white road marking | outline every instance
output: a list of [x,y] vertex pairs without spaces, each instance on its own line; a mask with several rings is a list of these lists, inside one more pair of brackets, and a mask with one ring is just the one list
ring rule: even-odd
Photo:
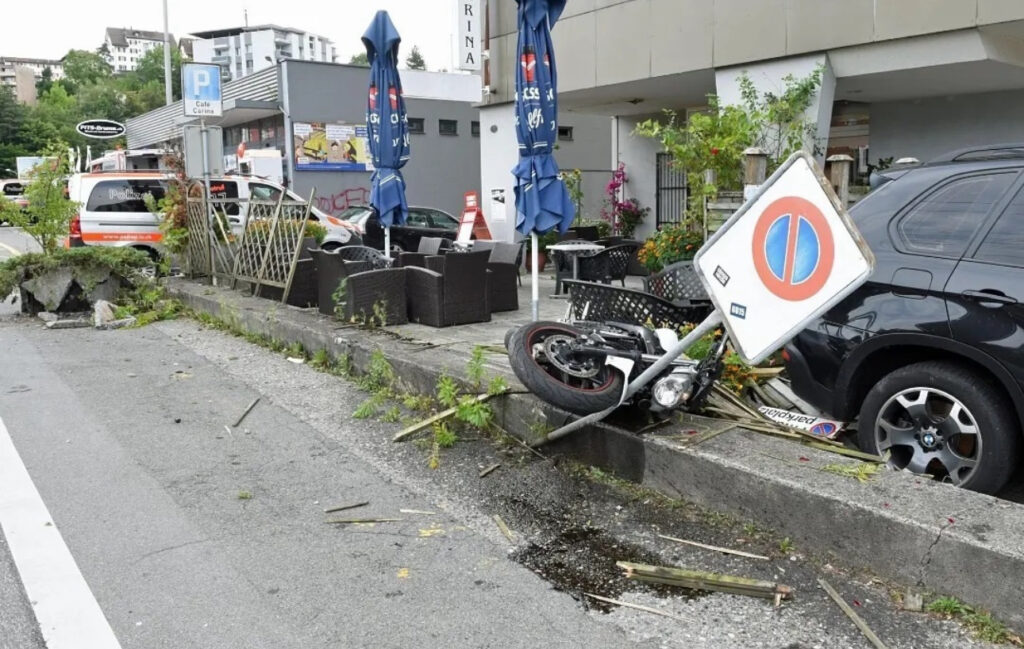
[[74,649],[85,647],[92,649],[122,649],[120,644],[80,571],[24,465],[2,420],[0,420],[0,523],[48,649]]
[[0,247],[10,252],[12,256],[16,257],[22,254],[22,252],[11,246],[0,241]]

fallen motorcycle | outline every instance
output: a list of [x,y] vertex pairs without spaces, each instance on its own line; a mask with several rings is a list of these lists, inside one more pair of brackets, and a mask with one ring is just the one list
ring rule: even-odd
[[[699,407],[722,372],[728,336],[719,335],[704,358],[696,361],[681,354],[667,360],[668,353],[679,346],[680,339],[673,329],[656,329],[622,322],[579,322],[569,323],[540,321],[530,323],[512,331],[505,338],[512,369],[521,382],[541,399],[555,406],[579,415],[598,413],[626,403],[633,403],[658,414],[666,414],[676,410],[693,410]],[[630,393],[628,387],[640,376],[653,368],[655,373]]]

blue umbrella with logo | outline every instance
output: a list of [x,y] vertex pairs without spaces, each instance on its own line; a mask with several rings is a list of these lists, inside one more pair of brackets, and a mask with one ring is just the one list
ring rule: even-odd
[[553,153],[557,138],[557,78],[550,30],[563,11],[567,0],[518,0],[518,42],[519,64],[516,74],[516,127],[520,158],[512,172],[515,176],[516,228],[522,235],[531,235],[533,319],[537,321],[539,306],[537,247],[537,236],[557,228],[563,234],[575,217],[575,208],[559,172]]
[[398,69],[398,52],[401,39],[387,11],[378,11],[362,38],[370,66],[370,77],[367,116],[367,130],[369,147],[374,169],[371,179],[370,203],[376,210],[385,229],[385,254],[390,257],[390,226],[404,224],[409,213],[405,192],[405,182],[400,170],[409,159],[410,147],[407,116]]

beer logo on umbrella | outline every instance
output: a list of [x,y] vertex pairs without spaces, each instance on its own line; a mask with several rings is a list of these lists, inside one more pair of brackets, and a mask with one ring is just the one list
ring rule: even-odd
[[389,94],[390,106],[392,111],[398,111],[398,102],[399,94],[397,88],[392,85],[389,89]]
[[376,85],[371,85],[369,89],[369,104],[372,111],[377,111],[377,101],[378,91]]
[[535,83],[536,63],[536,56],[532,46],[526,46],[525,45],[520,64],[524,72],[525,78],[527,83]]

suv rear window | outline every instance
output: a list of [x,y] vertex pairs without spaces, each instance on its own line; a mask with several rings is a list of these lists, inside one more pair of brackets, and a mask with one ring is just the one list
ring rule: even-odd
[[1024,267],[1024,190],[1021,190],[1014,198],[989,232],[974,257],[978,260],[998,264],[1002,264],[1018,267]]
[[907,249],[912,252],[948,257],[961,257],[985,217],[1008,189],[1016,177],[1016,173],[995,173],[959,178],[940,187],[919,203],[898,222],[897,229],[900,239]]
[[156,179],[125,179],[121,180],[107,180],[99,182],[93,189],[86,206],[86,211],[101,212],[125,212],[148,213],[143,196],[148,193],[153,195],[154,200],[159,200],[164,197],[166,188],[163,181]]

